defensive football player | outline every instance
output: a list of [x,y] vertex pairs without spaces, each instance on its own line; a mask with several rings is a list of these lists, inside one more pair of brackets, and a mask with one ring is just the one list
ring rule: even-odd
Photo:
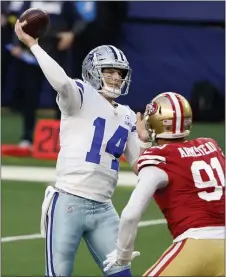
[[[41,230],[46,239],[46,276],[71,276],[76,252],[83,237],[95,261],[103,272],[103,262],[107,254],[115,249],[119,223],[119,217],[112,204],[111,199],[118,179],[119,163],[120,156],[124,153],[127,160],[136,173],[136,163],[141,151],[149,147],[148,136],[140,117],[138,116],[140,132],[140,138],[144,140],[139,142],[136,130],[136,114],[127,106],[118,104],[114,100],[121,95],[127,95],[131,79],[131,69],[126,57],[122,51],[111,45],[100,46],[91,51],[84,60],[82,67],[82,73],[83,81],[71,79],[59,65],[39,46],[37,41],[23,31],[18,21],[15,26],[15,31],[20,41],[29,47],[36,58],[43,72],[51,85],[57,92],[57,102],[62,113],[60,128],[60,150],[57,161],[56,176],[56,182],[55,187],[47,187],[42,207]],[[131,276],[129,265],[116,265],[104,273],[107,276]]]
[[[157,145],[146,150],[138,159],[139,181],[128,203],[122,212],[116,250],[107,255],[107,259],[104,263],[108,270],[113,264],[124,265],[129,263],[133,251],[139,220],[153,197],[167,220],[168,226],[173,238],[173,243],[153,266],[143,276],[224,276],[224,254],[225,220],[225,158],[216,141],[211,138],[196,138],[189,141],[188,137],[192,123],[192,110],[187,100],[177,93],[167,92],[159,95],[146,107],[145,119],[148,132]],[[154,249],[150,244],[150,256]]]

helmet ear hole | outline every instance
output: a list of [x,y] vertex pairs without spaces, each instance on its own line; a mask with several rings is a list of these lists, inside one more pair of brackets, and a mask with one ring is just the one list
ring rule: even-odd
[[160,105],[159,110],[159,114],[162,115],[162,107]]

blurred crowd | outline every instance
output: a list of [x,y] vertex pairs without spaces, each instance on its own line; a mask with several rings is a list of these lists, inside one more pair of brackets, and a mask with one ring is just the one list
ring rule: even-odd
[[22,148],[31,148],[33,141],[33,134],[36,122],[36,109],[41,106],[55,108],[55,118],[60,119],[60,112],[55,102],[56,94],[48,83],[31,52],[19,42],[14,32],[14,25],[18,17],[26,10],[30,8],[41,8],[50,14],[50,26],[45,36],[39,39],[39,43],[43,49],[63,67],[67,74],[73,78],[81,78],[81,66],[84,58],[90,50],[100,45],[107,44],[114,45],[124,51],[133,70],[132,77],[132,85],[127,96],[118,99],[121,104],[129,105],[134,111],[142,111],[148,101],[157,94],[164,91],[178,91],[189,100],[192,106],[194,120],[209,121],[224,121],[225,77],[224,62],[225,50],[225,40],[224,5],[218,2],[205,1],[201,2],[197,1],[151,1],[147,2],[137,1],[128,2],[122,1],[1,1],[1,29],[2,69],[1,73],[2,105],[17,111],[22,115],[23,126],[18,146]]
[[[81,78],[81,64],[86,54],[92,49],[103,44],[112,44],[120,47],[121,29],[121,24],[126,17],[127,9],[127,3],[115,1],[110,2],[98,1],[33,1],[1,1],[1,26],[2,38],[1,42],[2,56],[2,78],[1,87],[2,91],[6,90],[12,92],[12,107],[21,113],[23,120],[23,130],[21,139],[19,143],[19,147],[31,147],[36,118],[35,112],[39,101],[40,95],[45,78],[34,57],[31,53],[16,37],[14,31],[14,25],[18,17],[26,10],[30,8],[40,8],[48,12],[50,16],[50,26],[47,32],[43,37],[39,39],[39,43],[44,50],[60,64],[69,75],[75,78]],[[60,111],[55,104],[56,118],[60,119]],[[53,90],[52,94],[55,103],[56,94]],[[10,79],[14,76],[13,81]]]

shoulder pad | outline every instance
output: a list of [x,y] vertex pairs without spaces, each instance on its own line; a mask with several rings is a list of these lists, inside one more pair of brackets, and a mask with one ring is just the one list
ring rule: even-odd
[[165,145],[163,146],[152,147],[143,152],[143,153],[139,158],[137,162],[137,165],[138,171],[145,166],[156,165],[160,164],[161,163],[166,163],[166,156]]

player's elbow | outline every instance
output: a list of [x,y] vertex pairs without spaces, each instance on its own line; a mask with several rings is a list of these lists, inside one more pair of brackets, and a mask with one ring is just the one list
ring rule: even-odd
[[54,78],[54,82],[51,83],[51,84],[56,91],[62,96],[67,96],[68,92],[68,91],[71,87],[71,83],[70,78],[65,74],[67,73],[63,72],[64,73],[57,77],[59,78]]
[[125,208],[122,213],[121,216],[121,220],[128,222],[128,224],[133,224],[137,223],[138,224],[141,217],[141,213],[138,211],[136,211],[128,209]]
[[67,80],[59,80],[57,85],[54,86],[56,87],[54,87],[57,92],[60,93],[61,96],[64,96],[65,94],[65,98],[67,96],[67,92],[68,82]]

